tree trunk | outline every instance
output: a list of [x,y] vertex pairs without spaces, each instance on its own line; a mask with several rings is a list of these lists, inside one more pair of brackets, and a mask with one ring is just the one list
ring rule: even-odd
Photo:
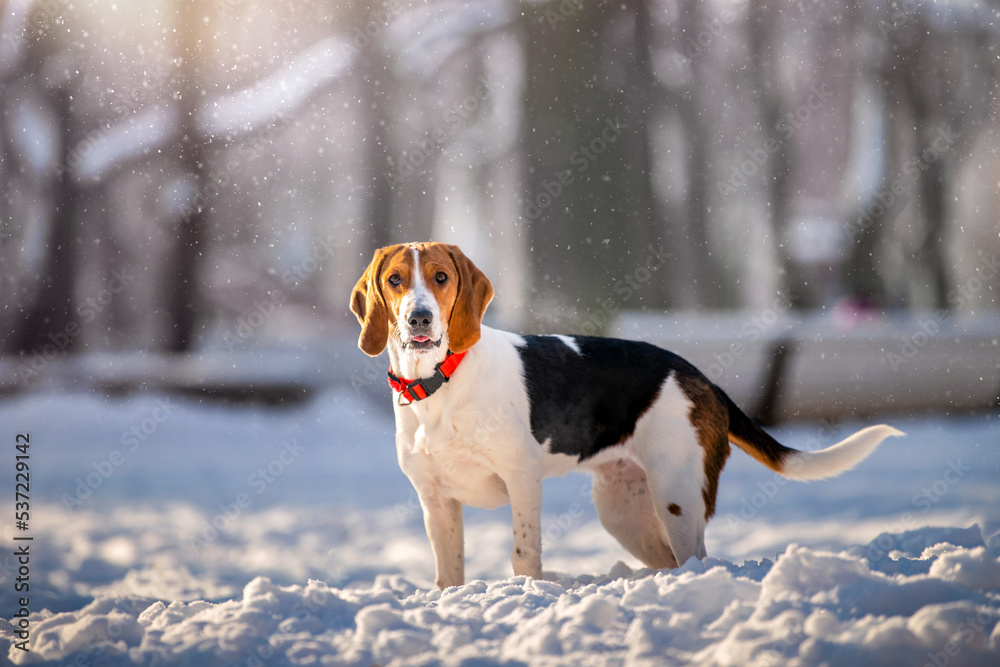
[[[390,165],[390,149],[393,144],[392,123],[387,96],[392,95],[387,86],[393,76],[378,45],[372,43],[355,63],[363,115],[366,119],[366,149],[362,167],[366,184],[362,194],[365,198],[363,226],[370,231],[370,238],[376,248],[399,242],[419,239],[399,239],[393,232],[393,203],[395,187],[390,179],[396,178],[397,165]],[[357,21],[361,24],[363,14],[359,12]]]
[[[778,33],[775,23],[781,19],[768,0],[755,0],[749,11],[748,22],[750,61],[748,68],[752,78],[753,88],[758,94],[758,111],[764,137],[771,137],[778,127],[782,117],[783,106],[777,76],[778,65],[774,53],[775,37]],[[773,244],[781,244],[789,224],[793,162],[794,151],[787,140],[778,140],[776,149],[766,163],[766,191]],[[776,253],[783,265],[783,270],[779,270],[779,275],[784,277],[784,285],[794,306],[802,306],[802,296],[793,287],[798,282],[787,280],[797,273],[787,252],[780,251]]]
[[[711,173],[709,161],[709,134],[706,118],[707,111],[701,101],[706,85],[704,57],[691,61],[691,81],[685,95],[679,100],[678,111],[687,141],[685,155],[688,190],[683,243],[680,255],[685,265],[689,288],[683,296],[682,307],[713,308],[721,305],[721,290],[715,279],[720,274],[714,269],[709,242],[710,205],[709,192]],[[688,0],[681,8],[681,24],[685,35],[694,36],[702,29],[700,0]]]
[[185,352],[192,349],[203,312],[201,263],[206,251],[205,234],[208,212],[205,194],[208,183],[205,145],[197,127],[197,111],[200,105],[202,40],[202,17],[208,10],[197,0],[178,0],[178,31],[177,46],[179,59],[181,132],[180,156],[185,170],[194,183],[195,195],[179,223],[173,247],[169,250],[171,258],[165,283],[168,321],[172,324],[165,341],[165,348],[171,352]]
[[622,135],[633,132],[612,99],[603,70],[606,27],[619,6],[551,2],[523,7],[526,69],[523,124],[524,197],[522,213],[529,240],[531,306],[525,321],[543,330],[588,331],[599,328],[607,315],[601,303],[614,296],[614,280],[622,267],[622,243],[628,228],[621,207],[615,207],[613,181],[623,177]]
[[628,232],[624,247],[628,254],[623,263],[622,279],[632,278],[639,286],[636,274],[641,278],[645,275],[643,267],[656,267],[647,283],[642,283],[636,299],[617,298],[616,306],[629,309],[670,307],[676,302],[675,287],[681,281],[668,279],[674,274],[676,255],[667,238],[667,217],[653,185],[654,173],[653,144],[656,139],[650,131],[650,114],[661,97],[652,63],[654,19],[650,0],[634,0],[632,7],[634,26],[634,54],[629,71],[630,75],[622,106],[628,131],[621,136],[621,150],[618,156],[622,165],[621,174],[613,181],[617,185],[616,204],[622,211],[622,221],[628,225]]
[[925,269],[919,273],[927,276],[929,296],[932,300],[932,308],[939,310],[948,308],[947,296],[949,281],[945,266],[944,240],[946,208],[946,176],[943,160],[927,164],[927,169],[921,172],[920,183],[920,200],[922,207],[922,213],[927,229],[927,235],[917,252],[915,258],[919,266]]
[[60,168],[56,179],[51,222],[46,248],[47,252],[42,271],[37,295],[29,307],[17,333],[13,338],[12,351],[27,354],[40,351],[48,357],[53,344],[59,353],[73,351],[80,334],[81,322],[75,321],[75,287],[78,270],[80,241],[78,207],[80,199],[80,186],[66,166],[74,141],[71,93],[65,88],[59,88],[53,95],[55,114],[61,126],[60,146]]

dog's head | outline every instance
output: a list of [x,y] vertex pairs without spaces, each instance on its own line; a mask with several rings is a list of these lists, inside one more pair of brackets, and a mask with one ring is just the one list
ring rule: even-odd
[[421,355],[443,347],[455,353],[463,352],[479,341],[481,320],[494,293],[491,282],[456,246],[438,243],[410,243],[389,246],[376,251],[371,262],[355,287],[351,298],[351,309],[362,325],[359,346],[369,356],[376,356],[386,348],[390,335],[396,338],[404,351]]

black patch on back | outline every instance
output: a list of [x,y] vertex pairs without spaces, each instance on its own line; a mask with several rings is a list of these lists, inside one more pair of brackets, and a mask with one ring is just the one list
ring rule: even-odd
[[549,336],[524,336],[526,344],[518,349],[524,368],[524,377],[530,404],[530,424],[533,435],[540,444],[550,439],[549,451],[578,457],[581,462],[605,448],[621,443],[633,434],[638,420],[657,398],[663,382],[673,373],[701,375],[698,371],[681,357],[647,343],[595,337],[571,336],[581,350],[579,355],[558,338]]

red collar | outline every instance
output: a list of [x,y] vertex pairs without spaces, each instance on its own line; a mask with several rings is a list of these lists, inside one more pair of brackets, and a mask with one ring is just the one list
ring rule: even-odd
[[[388,381],[391,388],[400,395],[399,400],[401,405],[407,405],[413,402],[425,399],[438,390],[443,384],[447,383],[466,354],[466,352],[455,354],[448,351],[446,359],[435,367],[435,372],[431,377],[414,380],[410,380],[396,376],[390,366],[388,373]],[[408,403],[402,403],[403,398],[408,399]]]

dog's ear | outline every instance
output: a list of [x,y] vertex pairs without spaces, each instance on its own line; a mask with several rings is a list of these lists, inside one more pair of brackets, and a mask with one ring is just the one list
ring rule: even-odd
[[485,275],[456,245],[444,245],[454,264],[459,278],[458,292],[448,324],[449,349],[454,353],[460,353],[469,349],[479,341],[481,334],[481,321],[487,307],[494,295],[494,290],[491,282]]
[[362,328],[358,343],[360,349],[370,356],[377,356],[385,349],[388,340],[389,324],[389,310],[382,293],[380,277],[385,260],[396,246],[376,250],[372,260],[354,288],[351,299],[351,310],[357,318]]

